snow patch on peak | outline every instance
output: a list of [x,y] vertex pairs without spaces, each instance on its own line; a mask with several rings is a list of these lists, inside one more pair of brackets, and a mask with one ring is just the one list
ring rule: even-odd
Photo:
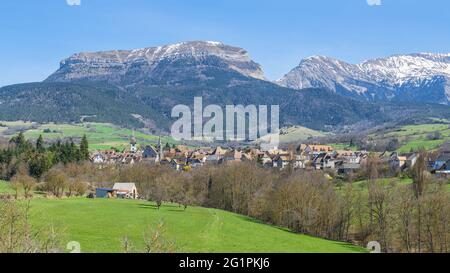
[[413,78],[428,78],[439,75],[450,76],[450,59],[447,63],[445,59],[442,59],[444,55],[432,54],[413,54],[409,55],[396,55],[386,58],[382,58],[366,61],[358,66],[370,76],[373,81],[386,81],[393,85],[400,85]]
[[450,97],[450,54],[446,53],[437,54],[429,53],[416,53],[418,54],[396,55],[385,58],[379,58],[365,61],[359,64],[351,64],[343,61],[328,57],[320,56],[312,56],[302,60],[298,66],[292,70],[281,79],[276,82],[283,86],[296,89],[308,88],[312,87],[317,88],[327,88],[336,92],[343,92],[352,93],[370,98],[377,94],[377,99],[384,99],[391,100],[398,94],[396,90],[406,86],[418,88],[432,84],[436,77],[440,76],[444,78],[446,95]]
[[207,43],[214,46],[219,46],[224,45],[220,42],[216,41],[206,41],[206,43]]
[[165,45],[166,50],[166,54],[171,54],[171,53],[176,51],[180,49],[184,44],[185,46],[185,43],[175,43],[177,44],[173,44],[166,46]]

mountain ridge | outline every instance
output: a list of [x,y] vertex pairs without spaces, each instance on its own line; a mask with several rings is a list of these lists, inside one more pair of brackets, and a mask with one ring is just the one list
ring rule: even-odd
[[[415,53],[411,54],[398,54],[383,58],[367,60],[358,64],[353,64],[330,57],[322,56],[313,56],[303,59],[300,64],[275,83],[282,86],[295,89],[312,88],[326,88],[346,96],[359,97],[369,100],[394,101],[410,100],[415,97],[420,97],[423,102],[424,96],[420,96],[420,87],[441,78],[442,82],[440,94],[434,93],[424,101],[432,103],[450,104],[450,54],[444,53]],[[415,94],[410,94],[411,89],[415,89]]]
[[[150,126],[155,129],[169,130],[171,122],[171,109],[178,104],[192,106],[194,97],[202,97],[204,104],[230,105],[280,105],[280,126],[299,125],[318,130],[332,130],[354,128],[360,129],[387,122],[416,122],[431,118],[450,119],[450,108],[433,104],[428,105],[420,92],[426,88],[427,93],[437,97],[442,95],[442,85],[448,81],[445,77],[436,77],[431,80],[410,83],[401,92],[408,94],[409,100],[395,100],[396,92],[371,81],[355,66],[336,59],[316,56],[302,61],[310,70],[303,71],[317,87],[299,90],[274,83],[267,80],[260,65],[253,61],[245,49],[216,42],[195,41],[133,50],[117,50],[75,54],[62,61],[59,69],[41,83],[21,84],[0,88],[0,120],[16,120],[20,119],[47,122],[76,122],[83,118],[89,121],[108,122],[129,127]],[[341,76],[346,85],[337,86],[330,74]],[[377,90],[377,99],[371,99],[366,89]],[[360,73],[361,79],[353,79],[354,73]],[[433,56],[440,60],[446,60],[447,56]],[[321,84],[328,79],[328,87]],[[336,75],[335,71],[344,72]],[[352,88],[361,92],[353,92]]]
[[[201,69],[211,66],[218,67],[235,71],[249,77],[260,79],[266,79],[260,65],[254,62],[250,57],[247,51],[241,48],[227,45],[219,42],[209,41],[193,41],[155,47],[144,48],[131,50],[117,50],[93,52],[84,52],[75,54],[64,60],[60,64],[60,68],[45,80],[47,82],[67,82],[80,80],[103,81],[118,83],[126,82],[125,78],[132,78],[134,82],[138,82],[152,80],[157,80],[174,71],[169,70],[176,65],[179,60],[186,60],[185,66],[190,66],[196,69],[197,75],[193,75],[199,80],[207,80],[201,73]],[[185,70],[184,73],[189,72]]]

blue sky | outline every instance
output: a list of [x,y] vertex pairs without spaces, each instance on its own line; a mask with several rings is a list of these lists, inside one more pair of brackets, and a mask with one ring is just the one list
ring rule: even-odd
[[25,82],[40,81],[57,69],[60,60],[76,52],[115,49],[131,49],[192,40],[215,40],[247,49],[255,61],[261,64],[270,80],[280,78],[304,58],[313,55],[328,55],[354,63],[370,58],[402,53],[425,52],[450,52],[450,1],[446,0],[253,0],[81,0],[81,5],[68,5],[67,1],[76,2],[80,0],[2,0],[0,6],[0,86]]

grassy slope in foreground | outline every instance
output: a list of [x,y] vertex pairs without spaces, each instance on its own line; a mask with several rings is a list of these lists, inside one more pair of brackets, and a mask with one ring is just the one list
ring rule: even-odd
[[177,251],[182,252],[211,252],[220,253],[225,252],[240,253],[253,252],[266,253],[270,252],[281,253],[332,253],[365,252],[364,249],[344,243],[325,240],[303,235],[295,234],[279,228],[259,223],[246,217],[219,210],[195,207],[189,208],[185,211],[175,205],[164,205],[159,212],[151,203],[138,201],[98,199],[94,200],[86,199],[70,199],[56,200],[36,199],[32,201],[31,216],[32,221],[35,226],[45,226],[51,224],[64,229],[65,238],[69,241],[77,241],[81,243],[83,252],[121,252],[121,241],[126,235],[130,238],[137,249],[143,249],[143,232],[149,227],[153,227],[162,220],[165,224],[167,240],[176,241]]

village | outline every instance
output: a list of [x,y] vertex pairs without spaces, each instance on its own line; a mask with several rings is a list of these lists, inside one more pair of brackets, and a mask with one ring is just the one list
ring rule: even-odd
[[[206,165],[212,165],[233,164],[243,162],[255,162],[265,168],[272,168],[283,170],[288,168],[295,169],[331,171],[344,176],[358,172],[364,165],[370,152],[366,151],[336,150],[331,146],[325,145],[301,144],[293,148],[282,148],[274,147],[268,150],[262,150],[256,147],[252,148],[223,148],[219,146],[215,147],[189,148],[188,146],[180,145],[171,147],[168,145],[164,146],[160,139],[156,147],[149,145],[139,148],[136,138],[131,136],[129,148],[122,152],[118,152],[113,150],[92,152],[91,157],[91,162],[97,165],[105,165],[117,164],[130,165],[142,163],[166,165],[178,171],[186,171]],[[380,162],[385,163],[393,173],[399,173],[407,171],[413,168],[418,157],[418,153],[383,152],[376,154]],[[433,157],[429,157],[428,170],[439,177],[444,178],[450,173],[450,152],[441,152]]]

